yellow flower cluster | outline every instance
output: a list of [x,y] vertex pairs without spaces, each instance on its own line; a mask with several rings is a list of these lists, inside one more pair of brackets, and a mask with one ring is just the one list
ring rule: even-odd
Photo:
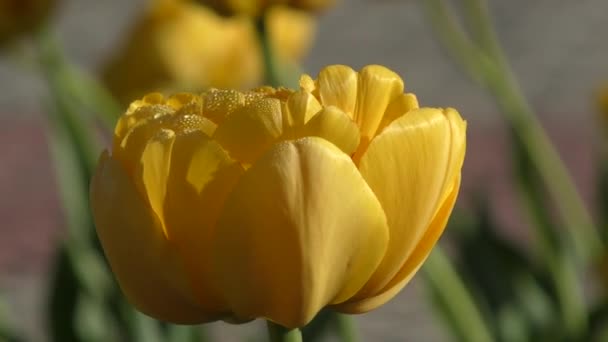
[[216,10],[220,13],[226,15],[245,15],[257,17],[263,14],[270,8],[277,5],[290,6],[294,8],[316,12],[320,11],[332,6],[336,0],[198,0],[199,2]]
[[199,323],[221,319],[240,321],[264,317],[285,327],[299,327],[308,323],[322,308],[329,306],[340,312],[357,313],[372,310],[395,296],[415,274],[442,233],[457,197],[465,148],[466,124],[454,109],[419,108],[415,95],[404,92],[403,79],[387,68],[371,65],[357,72],[346,66],[336,65],[323,69],[316,80],[304,74],[298,91],[264,87],[248,92],[212,89],[199,95],[181,94],[167,98],[155,93],[134,102],[116,124],[112,152],[104,151],[92,182],[90,195],[97,232],[115,275],[128,299],[144,313],[162,320],[181,323]]
[[56,3],[56,0],[0,0],[0,46],[5,44],[18,36],[36,29],[47,17]]
[[[119,100],[125,104],[152,91],[164,91],[176,89],[188,89],[192,91],[199,91],[208,87],[233,88],[241,89],[259,85],[264,75],[263,59],[253,22],[247,17],[222,18],[209,9],[188,0],[156,0],[142,19],[133,30],[124,47],[103,68],[104,83]],[[269,30],[270,39],[276,52],[278,61],[284,69],[294,68],[309,49],[315,32],[315,26],[313,18],[305,14],[282,7],[276,7],[270,10],[266,19]]]

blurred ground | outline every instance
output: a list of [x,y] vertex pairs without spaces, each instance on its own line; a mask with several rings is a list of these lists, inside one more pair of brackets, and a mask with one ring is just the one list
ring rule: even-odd
[[[356,68],[372,63],[386,65],[403,75],[409,90],[416,93],[424,105],[456,107],[469,122],[469,147],[464,172],[462,204],[473,189],[486,188],[493,196],[493,208],[509,228],[504,234],[525,244],[526,230],[515,217],[517,204],[512,197],[508,156],[502,119],[487,96],[463,77],[437,46],[425,21],[418,2],[407,0],[343,0],[342,4],[321,18],[317,42],[304,68],[313,75],[324,65],[335,63],[348,64]],[[570,1],[566,0],[493,0],[491,4],[502,40],[526,94],[551,134],[589,202],[593,196],[593,147],[597,137],[593,93],[599,84],[608,81],[608,47],[602,34],[608,26],[608,2],[601,0]],[[43,106],[44,86],[32,73],[18,69],[5,58],[0,58],[0,208],[0,288],[11,294],[11,304],[33,341],[44,341],[40,311],[43,304],[45,279],[55,242],[61,235],[61,211],[54,188],[54,177],[44,136]],[[72,58],[84,67],[94,69],[118,41],[119,33],[128,26],[129,20],[146,1],[141,0],[123,1],[66,0],[58,18],[59,29]],[[415,281],[393,301],[377,311],[358,317],[363,341],[446,341],[442,328],[430,314],[419,282]],[[219,342],[235,340],[235,336],[246,336],[260,326],[255,324],[225,329],[220,323],[213,326]]]

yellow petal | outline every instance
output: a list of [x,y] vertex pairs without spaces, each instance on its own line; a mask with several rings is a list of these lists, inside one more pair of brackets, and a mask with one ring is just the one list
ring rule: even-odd
[[91,206],[97,232],[106,256],[123,292],[132,304],[146,314],[161,320],[190,324],[213,320],[212,313],[203,312],[196,305],[192,291],[183,271],[182,266],[165,237],[160,222],[142,198],[120,164],[104,152],[99,163],[91,184],[90,195]]
[[334,106],[331,106],[324,109],[316,115],[307,123],[302,132],[306,136],[316,136],[321,137],[331,142],[342,150],[345,154],[350,155],[357,149],[359,143],[360,137],[358,126],[354,123],[350,117],[342,111]]
[[214,139],[218,141],[233,157],[244,163],[251,163],[261,155],[266,149],[270,147],[282,133],[282,120],[281,105],[279,100],[271,98],[265,98],[254,102],[249,105],[240,108],[226,118],[222,124],[217,128],[214,135]]
[[320,98],[324,106],[335,106],[337,107],[352,117],[355,109],[355,105],[357,98],[357,87],[358,77],[357,72],[345,65],[332,65],[321,70],[318,77],[319,93]]
[[[210,120],[200,115],[192,114],[181,114],[176,113],[171,120],[170,126],[169,128],[175,131],[179,134],[189,133],[195,131],[200,131],[204,133],[209,137],[213,135],[217,127],[217,125]],[[186,112],[181,110],[180,110],[180,112]]]
[[138,160],[139,155],[145,146],[145,142],[159,129],[159,124],[165,121],[167,116],[174,112],[171,107],[163,105],[147,105],[141,106],[131,112],[130,111],[120,117],[116,125],[114,135],[114,153],[123,149],[129,144],[134,145],[139,145],[140,147],[135,149],[139,152],[133,155],[133,160]]
[[361,135],[369,138],[373,137],[384,115],[387,106],[403,92],[404,88],[404,84],[401,78],[394,72],[382,66],[374,65],[364,67],[359,73],[356,104],[354,115],[354,119],[358,124],[361,130]]
[[134,173],[142,154],[150,139],[160,131],[172,115],[172,108],[162,105],[150,106],[150,112],[150,116],[137,121],[132,127],[124,136],[120,142],[117,142],[118,136],[115,136],[115,141],[113,147],[113,157],[122,162],[130,174]]
[[184,261],[201,307],[209,311],[222,312],[227,311],[210,275],[210,252],[211,239],[220,211],[226,198],[243,171],[239,164],[230,158],[224,149],[200,131],[176,136],[173,150],[164,211],[166,225],[171,241],[175,244],[177,251]]
[[299,80],[299,84],[300,88],[301,89],[314,94],[316,90],[316,85],[315,80],[313,80],[311,76],[307,74],[303,74],[300,78]]
[[385,252],[388,236],[385,216],[376,198],[361,176],[349,157],[333,145],[320,138],[311,137],[277,144],[246,172],[229,197],[220,218],[213,248],[216,276],[225,292],[225,297],[236,316],[243,318],[265,317],[286,327],[299,327],[309,322],[321,308],[331,303],[339,303],[349,298],[361,288],[378,264]]
[[202,102],[201,98],[193,94],[189,93],[177,93],[168,98],[164,103],[177,111],[187,106],[193,106],[188,110],[191,111],[196,112],[196,114],[202,114]]
[[297,91],[288,98],[285,108],[283,111],[283,129],[285,134],[289,134],[293,133],[294,129],[300,128],[306,124],[312,117],[322,109],[322,106],[314,96],[308,92],[304,91]]
[[376,133],[377,134],[383,130],[387,126],[396,119],[402,115],[403,115],[411,110],[418,109],[419,107],[417,98],[415,94],[409,93],[405,93],[407,94],[402,94],[393,100],[388,106],[385,112],[381,122]]
[[136,184],[142,186],[140,191],[147,195],[147,199],[152,209],[160,220],[164,228],[164,221],[163,208],[164,204],[172,150],[175,139],[175,134],[172,130],[162,129],[157,135],[150,140],[143,151],[140,163],[140,171],[135,177],[141,176],[141,180],[136,177]]
[[229,115],[245,103],[245,98],[242,92],[234,90],[211,89],[203,94],[203,115],[217,124],[219,124]]
[[387,217],[390,229],[390,240],[387,252],[382,262],[373,276],[356,298],[366,298],[382,290],[402,267],[426,233],[434,215],[449,193],[450,187],[459,173],[464,156],[465,123],[454,110],[443,111],[439,109],[424,108],[410,112],[396,120],[371,142],[367,151],[361,159],[360,171],[380,201]]
[[391,299],[411,280],[428,256],[439,238],[443,232],[455,203],[458,194],[460,183],[460,176],[458,176],[453,185],[452,190],[441,207],[436,214],[427,231],[403,266],[386,287],[373,296],[357,301],[349,302],[333,307],[339,311],[352,314],[368,312],[382,305]]

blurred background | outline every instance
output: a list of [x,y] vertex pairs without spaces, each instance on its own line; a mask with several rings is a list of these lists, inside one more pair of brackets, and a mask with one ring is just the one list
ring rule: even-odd
[[[356,69],[368,64],[381,64],[393,69],[404,78],[407,90],[416,94],[422,106],[455,107],[468,122],[468,149],[463,174],[463,187],[458,206],[469,207],[474,194],[482,190],[491,200],[489,209],[501,227],[499,235],[523,247],[530,244],[529,227],[519,211],[510,161],[507,126],[491,98],[464,75],[437,42],[418,1],[402,0],[341,0],[335,7],[319,16],[317,31],[312,48],[303,61],[302,69],[313,76],[327,64],[346,64]],[[597,89],[608,81],[608,49],[603,32],[608,28],[608,3],[604,0],[513,0],[509,1],[491,0],[490,6],[497,32],[525,94],[559,151],[586,203],[593,209],[597,192],[597,153],[602,133],[596,98]],[[26,332],[28,341],[46,341],[43,315],[50,268],[58,241],[62,240],[64,215],[57,194],[55,176],[47,141],[45,111],[46,86],[36,73],[19,67],[10,56],[0,56],[0,212],[0,290],[5,293],[13,315],[11,319]],[[147,2],[143,0],[65,0],[59,4],[52,21],[71,61],[94,74],[98,73],[134,23]],[[432,314],[425,296],[421,295],[422,283],[417,276],[396,298],[376,311],[356,317],[362,341],[449,341],[445,329]],[[240,326],[213,323],[210,329],[218,341],[237,341],[264,329],[263,323],[254,322]]]

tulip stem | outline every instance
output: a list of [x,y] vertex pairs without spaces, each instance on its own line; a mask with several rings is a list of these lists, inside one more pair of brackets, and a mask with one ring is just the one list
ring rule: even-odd
[[271,342],[302,342],[302,336],[300,331],[298,328],[292,329],[288,329],[284,327],[274,323],[270,321],[267,321],[267,326],[269,337]]
[[343,342],[355,342],[359,341],[357,333],[356,324],[350,316],[345,314],[335,313],[335,318],[337,325],[338,335]]
[[262,15],[255,19],[256,20],[255,24],[263,56],[265,75],[265,82],[274,88],[282,85],[280,78],[280,73],[278,69],[278,65],[274,48],[271,39],[267,23],[268,21],[266,15]]

